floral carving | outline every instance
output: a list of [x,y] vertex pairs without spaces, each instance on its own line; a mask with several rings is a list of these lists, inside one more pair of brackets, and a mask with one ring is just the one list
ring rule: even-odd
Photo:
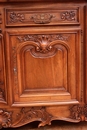
[[80,119],[82,112],[82,107],[78,105],[74,105],[74,106],[70,108],[71,114],[71,118],[75,119],[80,120]]
[[87,105],[81,105],[83,106],[79,105],[75,105],[70,108],[71,116],[69,116],[73,119],[75,119],[81,121],[87,121]]
[[36,14],[31,17],[31,19],[32,19],[34,23],[39,24],[45,24],[50,23],[52,18],[54,18],[54,16],[50,14],[44,14],[46,13],[42,14]]
[[71,21],[75,20],[75,12],[73,11],[68,11],[61,13],[61,19],[64,20]]
[[21,109],[20,113],[17,114],[17,122],[16,122],[11,126],[14,127],[18,127],[22,125],[26,124],[30,122],[37,121],[41,121],[41,122],[38,126],[38,127],[43,126],[47,124],[51,125],[49,124],[51,124],[51,120],[52,116],[47,112],[46,111],[44,107],[38,107],[40,108],[35,107],[37,108],[31,107],[33,108],[29,108],[29,110],[27,110],[24,108]]
[[10,127],[11,127],[12,117],[12,112],[10,112],[0,109],[0,125],[5,128]]
[[56,35],[58,34],[54,35],[30,35],[20,36],[16,37],[18,38],[20,42],[32,41],[36,43],[37,43],[36,50],[38,52],[42,53],[46,53],[52,51],[53,48],[50,43],[57,40],[66,41],[68,41],[69,36],[64,36],[60,34]]
[[12,122],[12,115],[13,113],[11,111],[9,112],[5,110],[1,109],[0,110],[0,123],[1,127],[8,128],[6,127],[11,127],[13,128],[22,126],[31,122],[38,121],[40,121],[39,125],[38,126],[38,127],[48,125],[46,124],[51,125],[51,121],[56,120],[60,120],[58,119],[69,121],[69,120],[74,122],[75,120],[75,123],[77,119],[77,122],[83,121],[87,121],[87,104],[83,105],[77,104],[79,105],[73,105],[70,109],[70,117],[68,118],[62,118],[64,117],[60,118],[60,117],[53,116],[47,112],[46,107],[35,107],[23,108],[19,109],[18,107],[19,111],[17,114],[14,110],[14,116],[13,116],[14,118]]
[[19,41],[21,42],[32,41],[40,43],[38,44],[46,42],[47,43],[51,42],[55,40],[69,41],[68,40],[69,36],[64,36],[61,34],[57,34],[53,35],[49,34],[50,35],[30,35],[18,36]]
[[11,12],[10,15],[10,22],[14,23],[19,22],[23,22],[25,18],[24,14],[20,13]]

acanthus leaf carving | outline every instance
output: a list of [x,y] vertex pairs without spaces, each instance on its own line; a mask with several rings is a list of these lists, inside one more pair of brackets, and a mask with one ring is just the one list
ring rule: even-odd
[[6,127],[11,127],[12,123],[12,112],[9,112],[2,109],[0,109],[0,123],[1,127],[8,128]]
[[70,111],[70,116],[66,118],[61,117],[63,118],[61,118],[57,116],[57,117],[50,114],[49,113],[46,109],[46,107],[33,107],[23,108],[19,109],[19,113],[18,111],[16,114],[14,110],[14,115],[15,115],[13,120],[15,121],[12,121],[12,118],[13,112],[2,109],[0,109],[0,123],[1,127],[7,128],[10,127],[14,128],[22,126],[27,124],[31,122],[37,121],[41,121],[40,122],[38,126],[39,127],[47,125],[51,125],[51,121],[56,120],[62,119],[63,120],[76,122],[77,119],[77,122],[83,121],[87,121],[87,104],[83,105],[77,104],[78,105],[74,105],[69,109]]
[[21,109],[20,113],[17,114],[17,122],[16,122],[11,126],[14,127],[18,127],[24,124],[25,124],[35,121],[41,121],[39,125],[38,126],[38,127],[43,126],[47,124],[51,125],[49,124],[51,124],[51,120],[52,116],[46,111],[45,107],[35,107],[37,108],[33,107],[31,108],[28,109],[30,110],[27,110],[24,108]]
[[[31,45],[33,47],[30,48],[30,52],[32,56],[37,57],[41,56],[40,57],[40,58],[44,58],[54,56],[58,50],[57,42],[55,41],[59,41],[60,43],[60,45],[62,41],[67,42],[69,38],[69,36],[64,36],[61,34],[57,34],[53,35],[50,34],[46,35],[29,35],[19,36],[17,37],[19,41],[19,43],[28,42],[26,41],[33,42],[33,46],[31,42]],[[68,46],[67,44],[66,46]]]
[[68,11],[61,13],[61,20],[63,20],[66,21],[64,20],[71,21],[75,21],[75,12],[73,11]]
[[44,35],[39,34],[33,35],[27,35],[29,34],[25,35],[16,37],[18,38],[20,42],[32,41],[40,43],[42,43],[46,42],[48,45],[48,43],[53,41],[56,40],[68,41],[69,37],[70,36],[64,36],[61,34],[47,34],[49,35],[43,34]]
[[73,119],[75,119],[81,121],[87,121],[87,105],[73,105],[70,109],[71,115],[69,116]]

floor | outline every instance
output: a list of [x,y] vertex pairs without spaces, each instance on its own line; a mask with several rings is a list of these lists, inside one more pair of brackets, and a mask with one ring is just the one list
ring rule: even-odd
[[[19,128],[9,128],[9,130],[87,130],[87,122],[73,123],[71,123],[63,121],[53,121],[51,126],[48,126],[48,125],[44,127],[37,128],[38,124],[38,122],[31,123],[26,125]],[[5,129],[7,128],[3,129],[1,130],[7,130]]]

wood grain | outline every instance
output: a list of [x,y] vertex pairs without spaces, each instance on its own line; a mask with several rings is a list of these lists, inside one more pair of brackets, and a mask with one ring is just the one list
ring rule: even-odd
[[[53,122],[56,122],[56,120],[61,120],[63,121],[72,122],[72,128],[74,129],[73,123],[78,123],[76,128],[80,130],[78,126],[81,121],[87,121],[87,72],[87,61],[86,63],[87,55],[87,39],[86,35],[87,31],[87,0],[54,0],[5,0],[4,1],[0,0],[0,127],[8,128],[9,127],[14,128],[23,126],[33,122],[38,121],[38,129],[58,129],[63,129],[61,125],[65,122],[59,123],[57,127]],[[66,128],[71,129],[68,125],[64,126]],[[52,127],[51,123],[54,125]],[[50,124],[51,126],[46,126]],[[31,127],[32,129],[35,127]]]

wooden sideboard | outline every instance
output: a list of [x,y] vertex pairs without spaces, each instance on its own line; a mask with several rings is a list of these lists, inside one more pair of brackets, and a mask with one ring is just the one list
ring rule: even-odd
[[46,125],[50,125],[52,120],[62,120],[66,121],[73,122],[87,121],[87,60],[86,62],[87,56],[87,4],[86,0],[56,0],[52,1],[48,0],[47,1],[43,0],[0,0],[0,126],[5,128],[10,127],[14,128],[19,127],[34,121],[39,121],[38,127]]

